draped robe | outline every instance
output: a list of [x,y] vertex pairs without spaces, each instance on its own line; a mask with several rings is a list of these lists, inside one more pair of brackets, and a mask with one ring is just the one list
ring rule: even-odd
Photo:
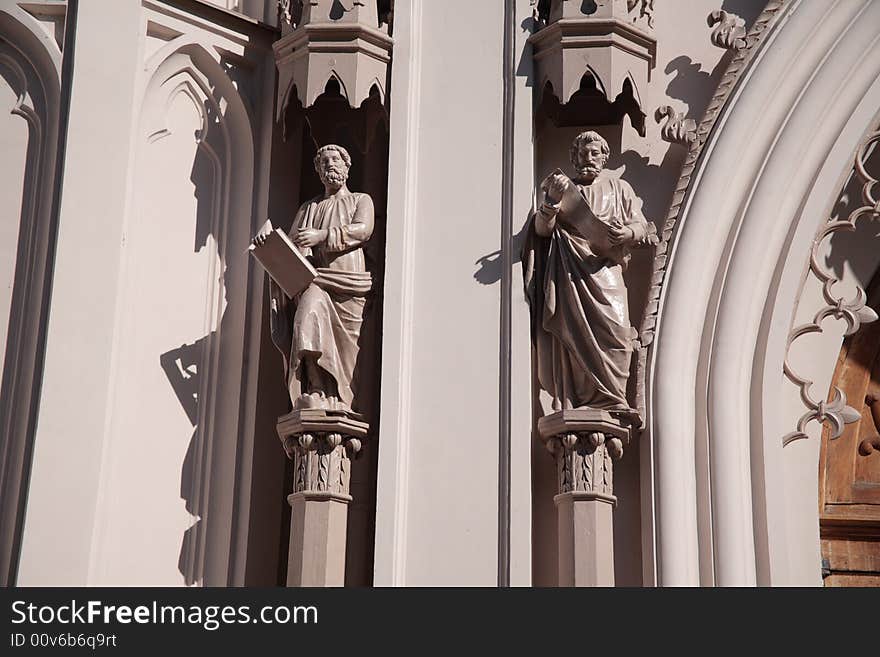
[[[303,204],[298,211],[290,233],[292,240],[300,228],[326,229],[329,233],[326,242],[311,249],[300,249],[315,265],[318,277],[291,303],[296,307],[291,320],[286,297],[277,287],[273,286],[273,338],[284,354],[288,345],[285,369],[290,397],[295,408],[302,405],[303,396],[315,393],[324,398],[323,407],[351,409],[355,398],[353,381],[359,348],[358,344],[366,299],[372,284],[371,275],[366,269],[362,245],[372,235],[374,216],[373,204],[368,194],[349,192],[336,194],[328,198],[318,197]],[[316,363],[319,371],[305,363],[306,358]]]
[[[549,412],[577,408],[590,408],[617,412],[637,418],[637,413],[627,403],[626,390],[637,333],[630,323],[627,293],[623,272],[630,257],[628,246],[617,247],[610,256],[598,256],[587,240],[560,214],[556,214],[554,226],[552,216],[534,217],[530,223],[523,254],[525,292],[531,309],[533,341],[536,349],[538,378],[541,387],[551,398]],[[595,216],[608,225],[624,225],[633,229],[636,246],[655,242],[655,228],[643,217],[640,201],[628,183],[603,173],[590,185],[578,186]],[[536,232],[536,221],[548,221],[552,228],[548,237]]]

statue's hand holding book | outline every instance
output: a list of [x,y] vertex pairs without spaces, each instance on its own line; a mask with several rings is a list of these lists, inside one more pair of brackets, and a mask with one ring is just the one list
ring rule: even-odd
[[293,298],[307,288],[317,275],[317,271],[283,231],[279,229],[273,229],[271,221],[267,221],[254,238],[248,250],[260,263],[271,277],[289,298]]

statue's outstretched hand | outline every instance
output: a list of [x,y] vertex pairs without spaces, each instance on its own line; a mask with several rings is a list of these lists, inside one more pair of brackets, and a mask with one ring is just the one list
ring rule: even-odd
[[616,226],[612,225],[609,230],[609,240],[614,246],[635,242],[635,234],[632,228],[625,226]]

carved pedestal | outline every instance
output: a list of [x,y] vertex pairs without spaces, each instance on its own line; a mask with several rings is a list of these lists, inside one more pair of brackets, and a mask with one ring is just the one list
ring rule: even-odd
[[344,586],[345,554],[348,504],[352,499],[349,493],[350,461],[360,449],[369,427],[354,414],[342,412],[330,412],[320,409],[298,409],[278,419],[277,430],[287,454],[294,462],[293,493],[287,497],[291,508],[291,520],[287,586]]
[[612,459],[619,459],[623,452],[623,445],[629,441],[631,431],[626,421],[612,416],[608,412],[589,409],[578,409],[557,412],[539,419],[538,425],[539,433],[547,448],[556,456],[559,492],[554,498],[558,515],[558,557],[560,586],[614,586],[613,533],[613,509],[617,500],[613,493],[613,470]]

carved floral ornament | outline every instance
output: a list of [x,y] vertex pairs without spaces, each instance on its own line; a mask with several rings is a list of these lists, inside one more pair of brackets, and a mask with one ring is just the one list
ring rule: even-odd
[[823,332],[822,323],[828,316],[845,321],[847,326],[843,336],[852,336],[864,324],[876,321],[879,317],[875,310],[866,305],[867,295],[862,287],[857,286],[855,296],[851,299],[846,299],[835,294],[835,287],[840,281],[836,274],[821,264],[820,251],[824,242],[837,232],[844,231],[853,232],[859,220],[876,220],[880,215],[880,199],[875,188],[880,181],[872,177],[866,168],[866,161],[880,141],[880,131],[876,131],[864,138],[856,152],[853,168],[853,173],[861,184],[862,205],[857,208],[844,220],[831,220],[820,229],[812,244],[809,266],[809,273],[821,282],[825,305],[816,312],[812,322],[794,327],[789,334],[787,351],[784,367],[785,375],[800,388],[800,396],[808,410],[799,419],[796,430],[783,436],[783,445],[808,437],[804,430],[809,421],[828,422],[833,430],[829,438],[835,439],[841,436],[845,424],[858,421],[861,417],[859,411],[848,405],[845,394],[836,386],[832,387],[832,401],[816,400],[811,393],[812,381],[797,373],[789,359],[790,348],[793,342],[805,335]]
[[659,123],[666,117],[666,121],[661,130],[661,138],[666,142],[679,144],[688,147],[696,141],[697,137],[696,133],[697,125],[694,119],[686,118],[669,105],[659,106],[655,113],[655,120]]
[[720,48],[736,50],[740,50],[746,47],[746,32],[743,19],[732,13],[722,10],[715,10],[708,15],[707,19],[708,25],[715,28],[711,34],[710,38],[713,44]]

